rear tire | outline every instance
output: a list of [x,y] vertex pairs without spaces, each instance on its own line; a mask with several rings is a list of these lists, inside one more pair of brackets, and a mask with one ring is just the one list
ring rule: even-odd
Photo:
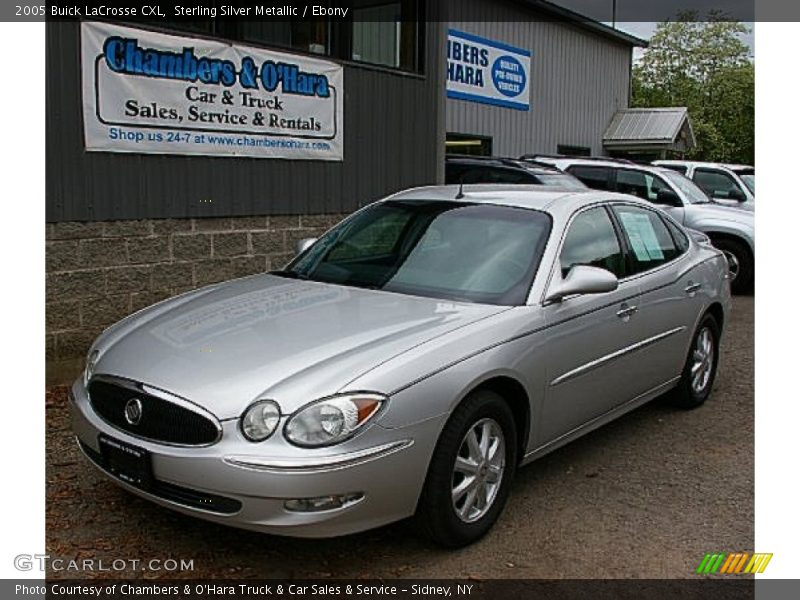
[[706,313],[700,322],[692,339],[685,365],[678,386],[673,390],[672,399],[674,404],[680,408],[691,409],[701,406],[709,396],[713,387],[717,370],[719,354],[719,340],[720,332],[718,324],[712,315]]
[[746,244],[737,240],[724,238],[712,240],[713,245],[724,253],[729,264],[731,277],[731,291],[735,294],[747,294],[753,292],[754,276],[754,262],[752,254]]
[[439,545],[452,548],[464,546],[478,540],[490,530],[502,511],[508,497],[517,462],[517,447],[516,428],[512,412],[502,397],[489,390],[477,390],[466,397],[449,418],[437,442],[417,509],[417,517],[428,536]]

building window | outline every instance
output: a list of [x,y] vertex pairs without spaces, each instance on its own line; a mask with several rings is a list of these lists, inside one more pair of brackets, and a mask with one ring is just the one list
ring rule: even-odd
[[591,156],[591,149],[587,147],[573,145],[559,144],[557,146],[557,153],[560,155],[573,157],[574,156]]
[[474,135],[457,133],[446,133],[446,154],[468,155],[481,156],[491,156],[492,152],[492,138],[487,136]]
[[[352,8],[352,17],[347,19],[312,18],[299,21],[277,20],[230,20],[201,19],[190,21],[160,20],[144,21],[148,25],[185,34],[200,34],[229,41],[271,46],[331,57],[335,59],[356,61],[405,71],[421,73],[423,69],[424,0],[399,0],[392,2],[381,0],[363,0],[358,8]],[[209,4],[219,6],[222,2],[216,1]]]
[[410,71],[418,70],[419,50],[419,33],[418,29],[419,3],[415,0],[403,0],[398,2],[379,3],[369,6],[353,8],[352,41],[350,58],[355,61],[381,65]]

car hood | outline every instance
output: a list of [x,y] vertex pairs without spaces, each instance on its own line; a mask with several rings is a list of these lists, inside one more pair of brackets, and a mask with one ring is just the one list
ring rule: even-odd
[[755,208],[755,202],[747,200],[749,201],[739,202],[735,204],[732,203],[728,204],[720,202],[716,202],[713,206],[721,206],[725,208],[731,208],[731,209],[749,212],[754,212]]
[[722,221],[730,221],[753,227],[754,220],[754,210],[746,207],[721,205],[723,204],[707,203],[709,204],[693,204],[691,212],[699,218],[706,220],[712,219]]
[[267,274],[236,280],[171,299],[132,315],[105,332],[93,346],[99,353],[94,373],[120,376],[145,383],[189,399],[214,413],[220,419],[236,417],[254,398],[274,397],[287,413],[314,399],[336,393],[360,375],[418,345],[450,331],[507,309],[507,307],[457,302],[306,281],[297,281]]

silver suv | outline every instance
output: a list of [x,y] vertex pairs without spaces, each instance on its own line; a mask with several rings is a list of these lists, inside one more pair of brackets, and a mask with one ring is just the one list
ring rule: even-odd
[[754,280],[754,218],[753,203],[742,203],[732,207],[714,202],[692,181],[674,170],[660,167],[640,165],[624,161],[597,159],[536,157],[536,161],[553,165],[573,175],[591,188],[629,194],[649,201],[663,209],[685,226],[705,233],[714,245],[725,253],[730,266],[731,286],[734,293],[748,293],[752,291]]
[[676,171],[691,179],[712,198],[718,202],[735,205],[739,203],[754,204],[755,188],[755,167],[748,165],[741,165],[721,163],[678,160],[659,160],[652,163],[654,165],[668,168]]

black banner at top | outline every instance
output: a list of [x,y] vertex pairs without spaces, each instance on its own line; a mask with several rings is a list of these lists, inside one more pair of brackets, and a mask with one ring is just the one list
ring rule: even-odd
[[[0,21],[27,21],[51,19],[119,19],[130,21],[162,22],[203,19],[226,20],[282,20],[337,19],[361,21],[375,20],[380,13],[368,8],[376,6],[375,0],[277,0],[271,3],[252,0],[131,0],[125,2],[106,2],[102,0],[62,0],[38,3],[34,0],[26,3],[3,3],[0,7]],[[800,17],[800,3],[777,0],[759,0],[757,6],[755,0],[663,0],[652,2],[635,0],[482,0],[488,3],[496,2],[516,5],[531,20],[597,21],[608,24],[630,22],[653,22],[677,19],[681,14],[692,13],[694,20],[724,19],[748,22],[757,21],[795,21]],[[396,0],[383,3],[401,6],[401,19],[415,20],[423,15],[429,20],[448,21],[448,7],[458,0]],[[436,4],[436,10],[425,10],[424,3]],[[483,11],[482,21],[492,18]]]

